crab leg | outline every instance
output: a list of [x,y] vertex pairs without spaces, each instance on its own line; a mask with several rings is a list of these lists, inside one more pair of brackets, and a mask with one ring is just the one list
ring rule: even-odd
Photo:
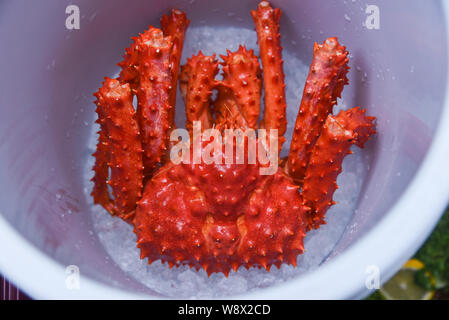
[[348,53],[345,47],[339,44],[337,38],[328,38],[322,45],[315,43],[314,48],[314,57],[305,86],[300,108],[296,121],[288,159],[288,172],[293,179],[300,183],[304,177],[305,172],[310,158],[311,151],[320,134],[323,125],[327,117],[332,111],[333,107],[340,96],[344,86],[348,81],[346,74],[349,69],[348,65]]
[[169,123],[171,128],[175,127],[174,121],[176,100],[177,86],[180,63],[186,30],[191,22],[187,18],[185,13],[175,9],[173,9],[170,15],[163,15],[160,21],[164,35],[167,36],[171,36],[173,40],[173,45],[170,57],[171,85],[169,97],[169,102],[172,107],[169,111]]
[[215,55],[211,56],[204,56],[201,51],[197,55],[187,60],[187,63],[181,67],[181,72],[179,78],[180,90],[186,105],[186,128],[192,137],[193,121],[200,121],[202,130],[212,127],[213,123],[212,115],[210,110],[212,91],[216,84],[215,77],[218,72],[218,62],[215,58]]
[[149,177],[161,162],[168,148],[169,134],[170,129],[169,114],[173,108],[169,102],[170,87],[172,86],[170,68],[170,55],[172,44],[171,37],[163,37],[162,30],[151,27],[145,36],[141,36],[136,40],[138,56],[138,62],[136,67],[139,73],[139,83],[136,93],[138,99],[137,114],[138,121],[141,133],[142,144],[144,151],[143,163],[144,165],[144,176]]
[[[93,180],[95,185],[92,193],[95,203],[99,203],[113,215],[117,215],[128,222],[132,220],[136,206],[142,194],[143,183],[142,168],[142,151],[138,127],[135,117],[135,112],[132,102],[132,96],[129,84],[122,84],[116,79],[105,78],[103,85],[95,95],[97,99],[97,110],[101,127],[98,149],[94,154],[96,161],[94,168],[95,174]],[[114,200],[109,199],[106,183],[111,186]],[[110,168],[110,180],[106,181],[108,174]]]
[[350,147],[354,144],[362,147],[371,135],[375,133],[375,126],[373,122],[375,118],[365,116],[365,111],[358,108],[354,108],[349,110],[340,112],[337,116],[329,115],[324,125],[319,138],[313,148],[309,164],[306,171],[302,193],[304,204],[313,209],[308,217],[308,229],[318,228],[320,225],[325,223],[324,216],[329,207],[335,203],[332,199],[335,191],[338,187],[336,183],[337,178],[342,170],[342,163],[346,155],[351,153]]
[[259,62],[252,50],[247,50],[244,46],[240,46],[236,52],[227,51],[227,56],[220,56],[223,60],[222,64],[223,75],[223,79],[218,87],[218,97],[215,103],[216,118],[215,123],[217,127],[223,126],[227,128],[247,128],[256,129],[260,110],[261,82],[261,74]]
[[285,88],[283,67],[282,54],[282,48],[280,42],[280,32],[279,34],[281,11],[279,8],[273,9],[267,1],[263,1],[259,3],[257,10],[251,12],[256,28],[260,48],[260,52],[263,68],[263,74],[265,95],[264,100],[265,109],[264,114],[264,118],[261,125],[265,130],[274,129],[278,129],[279,141],[279,150],[285,140],[284,136],[286,129],[286,107]]

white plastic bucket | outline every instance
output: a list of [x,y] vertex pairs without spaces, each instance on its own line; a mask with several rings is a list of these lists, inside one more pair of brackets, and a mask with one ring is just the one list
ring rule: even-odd
[[[143,285],[124,271],[111,259],[92,229],[91,207],[85,196],[84,166],[89,155],[85,152],[94,117],[93,94],[104,77],[113,75],[130,38],[151,24],[158,25],[158,18],[172,6],[186,11],[193,28],[205,25],[218,28],[228,25],[253,30],[249,11],[257,5],[254,1],[165,1],[85,0],[78,1],[82,19],[79,30],[67,30],[65,25],[67,1],[47,0],[31,5],[27,0],[0,2],[0,39],[4,46],[0,56],[0,103],[2,114],[0,120],[0,271],[34,298],[159,298],[165,296]],[[355,209],[327,259],[316,268],[285,282],[240,293],[236,298],[358,298],[369,293],[370,276],[378,269],[381,282],[387,281],[421,245],[437,222],[446,205],[449,194],[449,171],[446,166],[449,155],[449,101],[447,96],[448,54],[447,20],[449,7],[445,1],[375,0],[380,14],[380,29],[370,29],[364,24],[371,11],[366,9],[370,1],[335,2],[310,0],[296,1],[279,0],[271,2],[284,11],[281,28],[285,50],[295,53],[307,64],[311,62],[313,42],[337,35],[351,53],[350,85],[344,90],[343,101],[349,106],[361,105],[377,118],[378,135],[369,144],[361,157],[369,169],[364,176]],[[70,287],[70,265],[76,265],[81,273],[79,288]],[[289,105],[292,110],[299,106]]]

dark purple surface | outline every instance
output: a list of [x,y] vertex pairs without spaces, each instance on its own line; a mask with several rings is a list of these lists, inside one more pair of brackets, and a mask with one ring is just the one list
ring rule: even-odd
[[0,300],[27,300],[31,299],[27,296],[25,294],[15,287],[9,282],[1,275],[0,276]]

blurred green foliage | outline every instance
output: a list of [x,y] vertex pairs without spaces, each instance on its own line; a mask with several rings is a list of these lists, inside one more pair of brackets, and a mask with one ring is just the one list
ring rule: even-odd
[[449,210],[447,210],[431,235],[422,248],[417,253],[415,256],[416,259],[420,260],[424,263],[425,267],[416,274],[415,280],[417,284],[425,288],[438,290],[449,291]]

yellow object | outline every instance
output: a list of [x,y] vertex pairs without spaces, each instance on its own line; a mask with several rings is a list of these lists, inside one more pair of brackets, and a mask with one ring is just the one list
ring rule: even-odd
[[424,264],[420,261],[416,259],[409,260],[395,276],[382,286],[380,291],[385,298],[389,300],[431,300],[434,295],[434,291],[425,289],[415,284],[414,280],[416,271],[424,268]]

